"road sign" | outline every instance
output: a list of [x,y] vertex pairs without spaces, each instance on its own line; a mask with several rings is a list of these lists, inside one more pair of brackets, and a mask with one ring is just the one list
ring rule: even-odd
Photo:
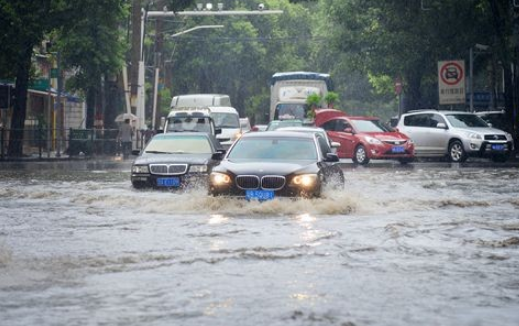
[[438,61],[438,74],[439,96],[439,105],[460,104],[464,104],[466,100],[465,89],[465,77],[464,60],[457,60],[453,61]]

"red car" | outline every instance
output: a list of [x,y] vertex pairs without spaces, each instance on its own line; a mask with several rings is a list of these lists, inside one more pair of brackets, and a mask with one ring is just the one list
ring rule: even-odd
[[348,116],[342,111],[331,109],[316,110],[315,121],[315,125],[326,130],[329,137],[332,141],[340,143],[337,153],[340,158],[351,158],[355,163],[362,164],[366,164],[372,159],[395,159],[404,164],[413,161],[415,156],[414,151],[414,144],[410,138],[403,134],[386,126],[377,117]]

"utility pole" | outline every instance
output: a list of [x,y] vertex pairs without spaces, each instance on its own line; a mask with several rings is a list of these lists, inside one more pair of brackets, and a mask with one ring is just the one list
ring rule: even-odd
[[132,111],[131,113],[136,113],[137,109],[137,98],[139,82],[139,66],[138,64],[141,59],[141,14],[142,0],[132,0],[131,21],[131,27],[132,31],[131,36],[131,55],[130,78],[130,100]]
[[[160,116],[156,114],[157,108],[161,100],[160,95],[158,92],[158,87],[160,79],[161,72],[164,68],[163,55],[163,48],[164,36],[162,31],[163,29],[163,23],[162,19],[157,19],[155,23],[155,33],[154,56],[154,79],[152,115],[152,129],[156,129],[157,126],[160,126]],[[165,5],[163,0],[156,1],[159,8]],[[163,8],[166,10],[166,7]]]
[[[144,37],[144,26],[148,18],[160,18],[182,16],[239,16],[262,15],[282,14],[283,10],[265,10],[262,4],[258,5],[258,10],[223,10],[223,5],[218,4],[218,8],[214,11],[212,5],[208,4],[203,9],[201,4],[197,4],[197,10],[176,12],[163,10],[164,11],[146,11],[140,8],[140,0],[133,0],[132,5],[132,37],[131,92],[132,114],[134,111],[138,119],[138,128],[143,130],[145,117],[144,106],[144,76],[145,72],[144,65],[143,45]],[[154,95],[154,106],[158,99]],[[137,21],[137,17],[140,17],[140,25]],[[157,69],[154,69],[155,74],[158,74]],[[158,118],[153,117],[154,120]]]

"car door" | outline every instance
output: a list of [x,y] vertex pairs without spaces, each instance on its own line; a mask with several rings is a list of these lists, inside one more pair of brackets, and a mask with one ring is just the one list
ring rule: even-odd
[[351,130],[351,125],[345,119],[341,118],[335,118],[337,119],[332,119],[323,124],[321,127],[327,131],[328,136],[331,140],[340,144],[339,148],[337,150],[337,155],[341,158],[352,158],[354,149],[356,144],[356,138],[353,133],[345,132],[345,129],[350,128]]
[[429,123],[430,119],[430,113],[424,113],[420,114],[414,114],[403,117],[403,126],[398,129],[412,139],[415,144],[415,152],[417,156],[424,155],[430,155],[433,151],[433,146],[430,139],[430,134],[431,128]]
[[447,123],[443,117],[439,114],[430,114],[428,117],[429,121],[428,122],[429,126],[428,130],[427,141],[429,149],[431,155],[444,155],[448,150],[449,142],[450,138],[450,134],[448,130]]

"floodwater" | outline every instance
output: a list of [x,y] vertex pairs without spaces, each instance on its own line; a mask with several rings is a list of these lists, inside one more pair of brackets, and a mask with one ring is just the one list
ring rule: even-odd
[[202,188],[179,193],[133,190],[129,182],[129,164],[100,165],[85,163],[41,163],[25,165],[0,165],[0,325],[300,325],[519,325],[519,167],[412,165],[405,167],[344,167],[347,184],[344,190],[326,194],[326,198],[313,200],[279,200],[263,203],[208,197]]

